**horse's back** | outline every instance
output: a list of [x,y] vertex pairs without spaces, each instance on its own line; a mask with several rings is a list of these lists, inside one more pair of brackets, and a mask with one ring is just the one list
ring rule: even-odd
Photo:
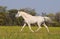
[[35,16],[35,18],[34,16],[35,20],[40,21],[44,21],[44,17],[40,16]]

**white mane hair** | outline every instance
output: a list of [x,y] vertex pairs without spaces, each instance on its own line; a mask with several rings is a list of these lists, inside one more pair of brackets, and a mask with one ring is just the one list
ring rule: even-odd
[[25,12],[21,11],[20,12],[20,13],[26,16],[26,15],[31,17],[33,15],[31,15]]
[[33,32],[35,32],[31,29],[31,25],[29,24],[37,23],[37,24],[39,28],[35,31],[38,31],[41,27],[42,22],[43,24],[46,28],[49,33],[49,30],[44,21],[45,21],[45,19],[49,20],[49,18],[47,17],[37,16],[33,16],[23,11],[18,11],[18,14],[17,12],[16,17],[18,17],[22,16],[25,22],[21,30],[21,32],[26,25],[27,23],[29,27],[29,29]]

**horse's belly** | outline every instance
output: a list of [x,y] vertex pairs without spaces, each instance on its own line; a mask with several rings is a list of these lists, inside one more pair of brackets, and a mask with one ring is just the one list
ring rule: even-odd
[[36,23],[38,21],[34,20],[30,20],[29,23]]
[[33,19],[28,19],[30,20],[25,20],[26,22],[32,24],[37,22],[37,20]]

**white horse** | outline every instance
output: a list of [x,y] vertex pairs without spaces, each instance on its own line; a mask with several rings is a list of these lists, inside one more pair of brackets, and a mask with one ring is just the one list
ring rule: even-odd
[[35,31],[37,31],[41,28],[41,24],[43,24],[46,28],[49,33],[49,30],[45,23],[45,19],[48,20],[50,20],[50,18],[48,17],[37,16],[33,16],[27,13],[22,11],[18,11],[18,14],[17,12],[16,17],[18,17],[22,16],[25,22],[21,30],[21,32],[26,25],[26,22],[28,24],[29,28],[32,32],[34,32],[31,28],[30,24],[37,23],[37,24],[39,28]]

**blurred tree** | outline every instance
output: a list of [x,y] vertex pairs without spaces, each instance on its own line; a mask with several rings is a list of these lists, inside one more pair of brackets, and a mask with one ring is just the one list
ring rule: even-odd
[[9,25],[16,25],[16,20],[15,16],[18,10],[16,9],[12,9],[8,10],[9,14],[8,13],[9,17]]
[[57,22],[58,21],[60,24],[60,12],[57,12],[55,16]]
[[4,6],[0,6],[0,25],[5,25],[5,24],[6,12],[7,11],[6,8],[8,7]]
[[0,6],[0,12],[6,12],[7,7],[5,6]]
[[5,17],[6,19],[5,13],[1,12],[0,13],[0,25],[5,25]]

